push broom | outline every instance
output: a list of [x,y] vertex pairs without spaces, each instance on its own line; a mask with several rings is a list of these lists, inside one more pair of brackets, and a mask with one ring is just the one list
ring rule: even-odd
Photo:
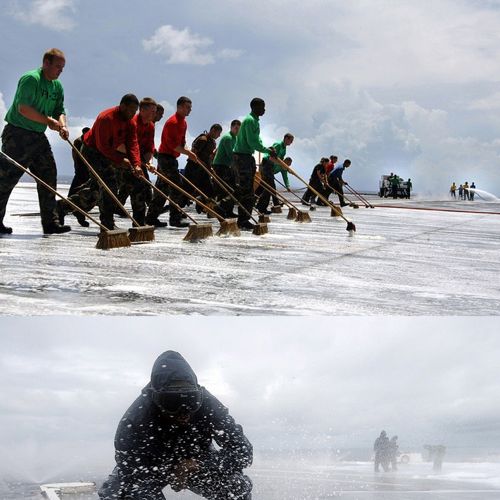
[[149,242],[154,241],[154,226],[140,226],[139,224],[127,210],[112,191],[94,169],[83,155],[68,138],[66,140],[72,148],[77,154],[97,180],[106,191],[115,203],[132,222],[135,227],[129,228],[129,235],[130,241],[135,243],[144,242]]
[[199,159],[197,162],[218,184],[232,199],[249,217],[254,223],[253,235],[262,235],[268,233],[268,228],[266,222],[262,222],[261,220],[257,221],[252,215],[239,201],[234,195],[231,191],[233,191],[231,187],[224,182],[216,173],[212,171],[202,162]]
[[280,193],[271,186],[265,181],[264,181],[261,176],[260,181],[263,187],[271,194],[276,196],[284,202],[289,208],[287,219],[291,220],[295,220],[297,222],[311,222],[311,219],[308,213],[300,210],[292,203],[288,200]]
[[311,186],[301,177],[289,166],[279,158],[276,158],[275,161],[283,168],[287,170],[296,177],[314,193],[319,198],[328,206],[330,207],[333,215],[334,213],[339,216],[343,218],[347,223],[346,230],[351,234],[356,231],[356,227],[354,223],[346,218],[338,207],[336,207],[324,197],[324,196]]
[[212,225],[208,223],[204,224],[200,224],[185,211],[166,194],[162,191],[154,184],[145,177],[143,177],[142,180],[155,190],[158,194],[162,196],[180,212],[192,221],[193,224],[190,224],[189,228],[187,233],[183,239],[185,241],[197,241],[213,236],[213,232]]
[[152,172],[156,174],[162,180],[192,201],[199,203],[199,205],[214,216],[218,220],[220,224],[220,228],[216,235],[218,236],[227,235],[240,236],[240,229],[238,228],[236,220],[233,219],[229,220],[225,219],[219,214],[214,210],[197,199],[192,195],[186,191],[162,174],[155,168],[152,168]]
[[8,161],[33,178],[38,183],[60,198],[69,205],[101,228],[96,246],[96,248],[105,250],[113,248],[126,247],[130,246],[131,244],[126,230],[121,229],[115,230],[110,230],[70,200],[62,195],[51,186],[37,176],[0,150],[0,154]]

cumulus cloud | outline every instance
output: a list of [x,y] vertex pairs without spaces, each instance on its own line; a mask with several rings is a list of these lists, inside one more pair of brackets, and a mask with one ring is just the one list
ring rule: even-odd
[[233,49],[225,48],[215,53],[209,52],[215,42],[211,38],[202,36],[191,32],[189,28],[185,28],[180,30],[170,25],[163,25],[157,29],[151,38],[143,40],[143,46],[146,51],[154,53],[163,56],[168,64],[180,64],[203,65],[213,64],[217,58],[222,59],[234,59],[240,57],[241,51]]
[[73,15],[76,10],[76,0],[33,0],[29,6],[25,8],[20,7],[19,2],[15,2],[11,12],[12,16],[18,20],[28,24],[37,24],[49,29],[57,31],[71,31],[76,25]]

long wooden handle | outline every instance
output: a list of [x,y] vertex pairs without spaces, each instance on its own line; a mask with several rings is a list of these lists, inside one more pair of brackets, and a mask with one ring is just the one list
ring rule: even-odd
[[193,183],[185,176],[179,172],[179,174],[182,180],[186,182],[201,195],[207,200],[213,203],[215,203],[215,201],[202,191]]
[[280,193],[276,190],[271,187],[268,183],[263,180],[262,175],[259,180],[259,181],[267,191],[281,199],[288,207],[293,208],[297,210],[299,209],[288,200]]
[[126,209],[121,203],[116,196],[94,169],[83,155],[69,139],[69,138],[64,139],[69,143],[72,148],[77,154],[98,181],[118,206],[123,212],[132,222],[136,227],[140,226],[130,213]]
[[2,151],[0,149],[0,154],[8,161],[17,167],[30,176],[47,189],[55,195],[59,197],[67,203],[73,208],[97,225],[103,230],[108,232],[108,228],[107,228],[78,206],[66,197],[62,195],[51,186],[27,169],[21,165],[16,161]]
[[167,200],[171,204],[178,210],[187,217],[195,224],[197,225],[199,223],[192,217],[176,203],[167,195],[162,191],[154,184],[145,177],[142,177],[143,181],[147,183],[149,185],[157,192]]
[[219,185],[232,199],[248,216],[252,219],[255,224],[258,224],[257,220],[253,217],[251,213],[244,207],[234,195],[231,191],[233,191],[231,187],[226,187],[225,184],[220,177],[208,168],[202,161],[198,159],[197,162],[207,173],[209,175],[216,181]]

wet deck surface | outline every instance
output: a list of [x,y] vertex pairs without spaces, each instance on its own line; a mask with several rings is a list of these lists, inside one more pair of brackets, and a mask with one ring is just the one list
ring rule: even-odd
[[[286,213],[272,216],[268,234],[262,237],[243,232],[241,237],[214,237],[199,243],[182,242],[186,229],[158,229],[154,243],[106,251],[95,249],[97,231],[95,227],[80,228],[72,215],[67,218],[74,231],[63,235],[42,236],[39,217],[19,215],[38,211],[35,186],[23,182],[14,190],[7,209],[6,223],[14,227],[14,235],[0,237],[0,314],[30,315],[57,314],[155,315],[159,314],[292,315],[498,315],[500,311],[500,215],[388,208],[344,208],[344,214],[355,222],[358,230],[352,238],[347,233],[345,220],[330,217],[330,210],[322,207],[311,213],[312,223],[303,224],[286,220]],[[397,205],[447,209],[500,212],[500,202],[405,201]],[[393,201],[372,198],[373,203],[391,205]],[[116,219],[122,227],[128,226],[125,219]],[[197,215],[198,221],[207,222],[206,218]]]

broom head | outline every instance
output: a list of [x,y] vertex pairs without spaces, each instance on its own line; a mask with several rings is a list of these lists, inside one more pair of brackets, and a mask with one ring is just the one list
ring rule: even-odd
[[359,205],[353,202],[352,202],[348,205],[355,209],[359,209]]
[[270,222],[270,218],[269,216],[264,214],[260,214],[259,217],[259,223],[261,223],[266,224]]
[[254,228],[252,232],[255,235],[263,235],[267,233],[268,233],[268,227],[266,223],[263,223],[259,222],[259,223],[254,225]]
[[114,248],[125,247],[132,246],[126,229],[118,229],[116,230],[109,230],[100,232],[96,246],[97,249],[101,249],[106,250]]
[[354,223],[350,221],[347,224],[346,230],[351,234],[349,235],[353,235],[354,232],[356,232],[356,227]]
[[287,219],[290,220],[295,220],[297,217],[297,212],[295,208],[291,207],[290,207],[288,212]]
[[220,227],[216,235],[219,236],[231,235],[234,236],[240,236],[241,233],[237,223],[237,219],[225,219],[220,222]]
[[190,224],[189,228],[187,233],[183,239],[185,241],[196,242],[214,235],[213,234],[212,224]]
[[276,214],[282,213],[282,209],[281,206],[275,206],[271,207],[271,209],[272,214],[273,213],[277,213]]
[[155,237],[154,232],[155,226],[138,226],[129,228],[129,238],[131,242],[136,243],[141,243],[154,241]]
[[309,213],[304,211],[299,211],[295,220],[297,221],[295,222],[302,222],[307,223],[311,222],[311,219]]

